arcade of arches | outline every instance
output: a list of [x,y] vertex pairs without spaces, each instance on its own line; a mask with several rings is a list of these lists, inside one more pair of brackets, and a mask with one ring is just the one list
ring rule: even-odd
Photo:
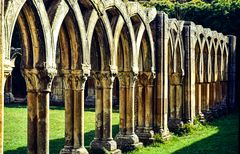
[[[138,2],[124,2],[117,0],[1,0],[0,5],[0,65],[0,84],[1,88],[0,103],[0,153],[3,153],[3,130],[4,86],[6,92],[5,96],[14,99],[12,95],[16,97],[26,96],[28,111],[27,135],[28,153],[49,153],[49,111],[50,93],[52,98],[63,100],[65,107],[65,143],[60,153],[64,154],[71,153],[88,153],[84,146],[84,104],[86,96],[94,98],[96,120],[95,137],[91,144],[91,148],[104,148],[112,153],[121,153],[121,149],[131,149],[153,140],[153,135],[159,133],[166,139],[169,135],[169,131],[180,123],[192,123],[196,116],[206,119],[217,113],[224,113],[235,107],[235,57],[236,36],[227,36],[189,21],[182,21],[171,19],[163,12],[159,12],[152,8],[143,8]],[[118,97],[120,121],[119,126],[119,132],[115,138],[112,137],[112,117],[113,97]],[[15,80],[16,76],[23,83],[20,90],[14,90]]]

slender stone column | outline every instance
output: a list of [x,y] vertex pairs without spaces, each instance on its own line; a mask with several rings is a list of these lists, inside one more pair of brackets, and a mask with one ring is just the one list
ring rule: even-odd
[[202,100],[202,84],[198,83],[196,85],[196,107],[197,105],[196,110],[196,115],[201,119],[199,120],[204,120],[204,115],[202,113],[202,102],[201,104]]
[[[0,78],[0,86],[2,85],[1,89],[0,100],[0,117],[1,115],[0,120],[0,153],[2,154],[4,150],[3,149],[3,142],[4,138],[3,140],[4,134],[4,89],[7,78],[11,75],[12,70],[13,66],[11,66],[7,68],[6,67],[5,65],[3,68],[3,62],[4,62],[2,59],[2,64],[0,64],[0,72],[1,70],[0,75],[1,75]],[[3,48],[3,44],[1,44],[2,42],[0,41],[0,49]],[[1,39],[5,37],[0,33],[0,36]],[[0,58],[1,59],[4,57],[1,53]],[[0,28],[1,28],[2,25],[0,25]],[[0,5],[1,7],[1,3],[0,1]],[[1,32],[2,29],[0,29],[0,31]],[[0,20],[1,22],[1,18]]]
[[214,84],[212,81],[210,84],[210,93],[209,106],[209,110],[211,111],[213,106],[214,98]]
[[73,112],[73,119],[74,117],[73,123],[73,127],[74,131],[73,134],[74,138],[73,149],[73,153],[80,154],[88,154],[88,151],[85,149],[84,144],[84,92],[85,84],[87,79],[87,75],[83,75],[81,71],[79,70],[73,70],[72,73],[72,79],[73,97],[73,102],[74,107]]
[[84,144],[84,93],[85,83],[87,79],[88,74],[84,74],[82,70],[62,70],[62,72],[64,79],[64,85],[65,93],[64,91],[65,109],[65,145],[63,149],[62,149],[60,153],[63,154],[88,154],[88,151],[85,149]]
[[183,105],[183,97],[182,85],[183,77],[181,73],[173,73],[169,76],[170,86],[169,96],[170,110],[170,115],[168,125],[169,129],[175,129],[181,122],[182,124],[183,119],[182,115]]
[[5,44],[5,37],[4,20],[5,22],[4,13],[5,0],[1,0],[0,5],[0,52],[1,50],[0,57],[0,85],[1,89],[0,94],[0,153],[2,154],[3,152],[3,140],[4,134],[3,136],[4,130],[4,89],[5,81],[3,80],[6,80],[4,76],[4,60],[5,56],[4,55],[5,47],[4,42]]
[[207,112],[209,112],[209,108],[210,96],[210,83],[206,83],[206,106],[205,107]]
[[24,69],[23,72],[26,81],[28,92],[28,113],[28,153],[44,153],[48,154],[49,152],[49,98],[51,89],[51,85],[53,78],[56,74],[56,70],[46,69],[41,70],[33,69]]
[[110,152],[115,154],[117,153],[121,153],[121,150],[117,149],[117,145],[115,141],[113,140],[112,135],[112,93],[114,80],[115,76],[109,73],[111,72],[94,72],[94,77],[96,81],[97,88],[96,93],[96,121],[97,125],[96,130],[96,136],[94,140],[92,141],[91,146],[92,149],[100,149],[104,148]]
[[207,84],[205,83],[201,83],[201,110],[204,115],[206,112],[207,97]]
[[63,154],[67,154],[72,153],[73,145],[73,109],[73,102],[72,97],[73,99],[72,84],[72,78],[70,70],[62,70],[63,79],[64,87],[64,95],[65,113],[65,143],[64,147],[61,151],[60,153]]
[[143,104],[146,103],[142,100],[146,97],[143,95],[144,88],[142,84],[140,83],[138,83],[137,88],[138,88],[138,92],[137,94],[138,98],[137,103],[138,101],[138,116],[137,114],[138,118],[138,121],[137,130],[142,130],[144,127],[144,120],[145,122],[144,115],[145,106],[144,108],[145,105]]
[[182,89],[182,85],[177,85],[176,88],[176,118],[179,119],[183,119],[182,115],[183,103],[183,96]]
[[37,99],[36,101],[37,96],[37,92],[33,90],[29,89],[27,89],[27,99],[28,117],[28,127],[27,125],[28,135],[27,139],[28,147],[28,153],[31,154],[37,153],[37,103],[36,105]]
[[[123,92],[122,94],[120,93],[120,130],[116,137],[117,144],[120,149],[129,150],[133,149],[139,146],[142,146],[142,144],[139,140],[138,136],[135,134],[134,130],[134,91],[136,78],[136,74],[133,74],[133,72],[119,72],[118,76],[120,83],[120,92]],[[121,105],[125,103],[125,106]]]
[[141,141],[145,144],[147,144],[152,143],[154,139],[153,136],[154,135],[153,128],[153,80],[155,76],[154,75],[152,72],[144,72],[139,74],[139,84],[140,82],[138,97],[139,98],[138,101],[138,125],[136,131],[136,133]]

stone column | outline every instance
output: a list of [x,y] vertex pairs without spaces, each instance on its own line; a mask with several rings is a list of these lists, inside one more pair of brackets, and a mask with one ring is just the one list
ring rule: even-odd
[[81,74],[83,73],[79,70],[73,70],[72,73],[72,79],[73,97],[73,107],[74,105],[73,114],[73,131],[74,129],[73,135],[74,139],[73,144],[73,153],[80,154],[88,154],[88,151],[85,149],[84,144],[84,92],[85,84],[87,79],[87,75]]
[[144,106],[145,101],[143,100],[145,97],[143,93],[144,92],[144,88],[142,84],[139,81],[137,87],[138,88],[137,95],[136,93],[138,100],[137,98],[138,105],[138,109],[137,113],[138,121],[137,128],[135,129],[139,130],[143,130],[144,126],[145,117],[144,116],[145,104]]
[[183,78],[182,73],[173,73],[169,76],[170,88],[169,95],[170,111],[171,111],[168,124],[169,129],[175,129],[181,122],[182,124],[183,119],[182,114],[183,104],[183,95],[182,91],[183,85],[182,86]]
[[44,153],[48,154],[49,152],[49,98],[51,89],[51,85],[53,78],[56,73],[56,70],[46,69],[41,70],[35,69],[25,69],[24,68],[23,73],[27,86],[28,92],[27,96],[28,112],[28,153]]
[[144,72],[139,74],[139,83],[140,85],[138,87],[139,91],[138,96],[138,125],[136,129],[136,133],[140,140],[141,141],[145,144],[148,144],[153,142],[154,141],[153,134],[154,136],[153,127],[153,80],[155,76],[154,75],[152,72]]
[[5,38],[4,19],[4,8],[5,0],[1,0],[0,3],[0,52],[1,50],[0,57],[0,85],[1,89],[0,96],[0,153],[2,154],[3,152],[3,148],[4,126],[4,84],[5,86],[4,77],[4,60],[5,56],[4,55],[5,47],[4,42],[5,44]]
[[121,149],[127,150],[131,150],[139,146],[142,146],[142,144],[139,140],[138,136],[135,134],[134,129],[135,131],[134,124],[134,91],[136,79],[137,75],[132,72],[120,72],[118,75],[120,87],[120,103],[119,101],[120,107],[120,130],[115,139],[116,139],[118,147]]
[[228,62],[228,100],[227,98],[228,105],[227,103],[228,109],[233,110],[236,106],[236,83],[237,85],[236,80],[236,36],[229,35],[228,37],[229,43],[228,49],[229,53],[228,60],[229,64]]
[[67,154],[72,153],[73,145],[73,131],[74,133],[73,126],[73,99],[72,82],[72,78],[70,70],[62,70],[63,81],[64,85],[64,95],[65,113],[65,143],[64,147],[61,151],[60,153],[63,154]]
[[156,48],[155,52],[156,72],[156,88],[155,96],[156,94],[155,102],[156,102],[154,110],[155,111],[154,116],[154,127],[155,133],[160,133],[162,137],[166,140],[170,137],[170,135],[168,127],[168,102],[169,104],[168,95],[168,90],[169,86],[168,79],[168,37],[168,16],[166,13],[162,12],[158,12],[158,13],[155,20],[156,35],[155,42]]
[[194,41],[196,36],[195,33],[195,25],[191,22],[185,22],[183,31],[184,33],[184,38],[185,58],[185,68],[184,87],[184,113],[186,121],[192,123],[195,117],[196,113],[195,108],[196,110],[196,94],[195,90],[196,86],[196,73],[197,73],[195,69],[196,62],[195,55],[195,46]]
[[97,123],[96,130],[96,135],[94,141],[92,141],[91,146],[92,149],[100,149],[104,148],[110,152],[115,154],[117,153],[121,153],[121,150],[117,149],[117,145],[115,141],[113,140],[112,135],[112,95],[113,91],[114,75],[110,74],[110,72],[96,72],[95,71],[94,76],[96,83],[95,85],[97,86],[96,93],[96,107],[95,105],[96,111],[96,125]]
[[62,70],[62,72],[64,79],[64,85],[65,93],[64,91],[65,109],[65,145],[63,149],[62,149],[60,153],[63,154],[88,154],[88,152],[84,146],[84,92],[85,84],[88,75],[83,73],[83,71],[79,70]]

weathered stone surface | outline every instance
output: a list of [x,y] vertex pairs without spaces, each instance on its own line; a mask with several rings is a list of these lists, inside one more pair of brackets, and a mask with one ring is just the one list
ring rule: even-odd
[[[153,8],[144,8],[136,2],[125,2],[118,0],[97,1],[93,0],[88,1],[84,0],[80,1],[72,0],[68,1],[60,0],[50,3],[46,1],[32,0],[7,1],[1,0],[0,5],[0,83],[1,90],[0,99],[0,153],[3,153],[3,127],[4,87],[7,77],[11,75],[15,60],[11,52],[13,42],[21,42],[22,57],[21,69],[24,76],[27,88],[28,120],[28,153],[49,153],[49,106],[50,92],[52,92],[51,99],[56,102],[63,101],[65,106],[65,144],[60,153],[76,153],[87,154],[88,152],[84,147],[84,109],[85,97],[94,101],[96,119],[95,138],[91,145],[92,149],[99,149],[106,150],[112,153],[122,153],[119,149],[130,150],[142,145],[141,140],[145,143],[152,142],[154,133],[160,133],[163,138],[169,138],[169,128],[174,128],[185,123],[193,123],[195,116],[199,117],[202,121],[211,119],[225,114],[236,106],[235,94],[236,88],[236,36],[227,36],[189,21],[180,21],[176,19],[171,19],[163,12],[158,12]],[[114,141],[112,137],[112,108],[114,103],[113,99],[118,99],[120,116],[119,132]],[[118,86],[118,98],[113,97],[113,86]],[[92,86],[86,90],[85,84],[90,76]],[[119,85],[113,85],[115,80],[119,80]]]

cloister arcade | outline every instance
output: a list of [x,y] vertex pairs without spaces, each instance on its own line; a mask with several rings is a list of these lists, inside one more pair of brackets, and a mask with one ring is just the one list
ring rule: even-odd
[[[169,130],[173,129],[182,123],[193,123],[194,117],[199,117],[203,120],[222,114],[235,107],[235,57],[236,36],[226,36],[221,33],[205,28],[190,21],[182,21],[171,19],[163,12],[159,12],[154,8],[145,8],[136,2],[123,2],[119,0],[24,0],[1,0],[0,5],[0,52],[0,75],[1,94],[0,99],[0,153],[3,153],[4,87],[7,79],[12,73],[17,55],[21,55],[21,72],[26,82],[28,117],[28,136],[27,140],[28,146],[28,153],[49,153],[49,109],[50,93],[56,94],[59,88],[65,105],[65,144],[60,152],[64,154],[71,153],[89,153],[84,146],[84,105],[86,94],[91,90],[91,95],[95,95],[95,112],[96,116],[95,137],[91,144],[91,148],[105,148],[111,153],[120,153],[124,149],[132,149],[154,140],[153,135],[159,133],[165,138],[169,138]],[[119,132],[114,139],[112,135],[112,123],[113,89],[117,89],[116,92],[119,98]],[[57,87],[52,82],[61,82],[63,87]],[[20,48],[19,53],[13,53],[13,48]]]

